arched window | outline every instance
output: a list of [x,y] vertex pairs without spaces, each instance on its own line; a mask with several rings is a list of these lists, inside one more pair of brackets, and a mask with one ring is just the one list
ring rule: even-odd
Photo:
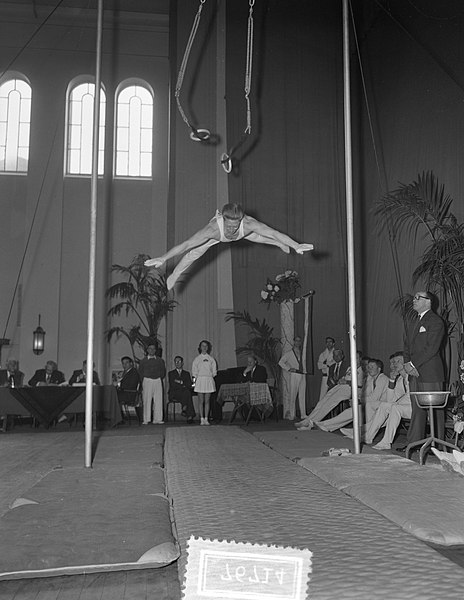
[[153,109],[153,94],[147,87],[139,82],[134,83],[125,81],[120,87],[116,99],[115,175],[119,177],[152,177],[152,172]]
[[25,173],[28,169],[32,89],[30,85],[24,79],[13,78],[0,83],[0,172],[10,172]]
[[[93,118],[95,83],[85,82],[76,85],[68,91],[66,141],[66,165],[65,174],[70,175],[90,175],[92,168]],[[105,116],[106,108],[106,97],[103,89],[101,89],[100,98],[99,150],[98,171],[99,176],[103,174],[104,166]]]

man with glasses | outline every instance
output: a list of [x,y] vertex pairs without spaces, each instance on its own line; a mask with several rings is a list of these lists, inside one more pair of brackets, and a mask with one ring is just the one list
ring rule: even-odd
[[[406,332],[404,344],[404,368],[409,377],[409,383],[410,391],[442,391],[445,379],[444,365],[440,353],[445,337],[445,326],[443,321],[432,309],[433,294],[425,291],[417,291],[413,299],[413,309],[418,313],[418,318],[411,329]],[[419,408],[412,399],[412,415],[407,437],[408,444],[425,438],[427,413],[425,409]],[[438,438],[443,439],[444,435],[445,409],[434,410],[436,417],[436,433]],[[405,451],[406,447],[396,448],[400,451]]]

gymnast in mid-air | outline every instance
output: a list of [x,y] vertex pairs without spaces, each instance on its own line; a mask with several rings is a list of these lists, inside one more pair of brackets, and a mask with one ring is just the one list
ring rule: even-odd
[[299,244],[287,235],[276,230],[245,214],[240,204],[225,204],[221,211],[217,211],[215,216],[210,220],[208,224],[188,239],[170,250],[160,257],[146,260],[144,266],[159,268],[169,259],[187,252],[167,279],[167,286],[168,290],[172,289],[180,275],[195,261],[203,255],[210,247],[221,242],[233,242],[242,239],[257,243],[274,245],[280,247],[285,253],[289,253],[291,248],[298,254],[313,250],[313,244]]

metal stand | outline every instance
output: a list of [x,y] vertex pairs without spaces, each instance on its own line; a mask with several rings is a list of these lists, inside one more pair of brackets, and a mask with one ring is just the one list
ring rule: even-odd
[[[418,407],[422,409],[428,408],[430,431],[431,436],[411,443],[406,447],[405,457],[409,460],[412,449],[421,446],[419,453],[419,464],[423,465],[426,452],[433,446],[437,444],[454,449],[459,450],[458,446],[440,439],[435,436],[434,416],[433,411],[436,408],[445,408],[448,398],[449,392],[411,392],[411,396],[414,396]],[[441,397],[445,399],[439,403],[436,402]]]

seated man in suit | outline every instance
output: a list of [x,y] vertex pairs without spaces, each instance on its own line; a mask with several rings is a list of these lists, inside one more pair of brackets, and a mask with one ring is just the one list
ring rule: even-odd
[[[23,385],[24,374],[19,369],[19,362],[15,359],[9,359],[6,363],[6,369],[0,370],[0,386],[14,388],[19,387]],[[0,420],[2,421],[2,425],[0,431],[4,432],[8,429],[7,415],[1,415]]]
[[[69,381],[69,385],[73,385],[77,383],[82,383],[80,384],[86,383],[87,371],[87,360],[84,359],[82,369],[74,371]],[[93,384],[100,385],[100,381],[97,372],[93,369]],[[95,367],[95,363],[93,366]]]
[[[334,350],[333,358],[336,362],[329,369],[328,381],[329,389],[325,396],[318,402],[316,406],[307,417],[295,425],[299,431],[307,431],[311,430],[316,422],[322,421],[324,417],[343,401],[351,399],[351,367],[348,367],[344,375],[340,376],[342,365],[344,356],[342,350]],[[358,398],[361,393],[364,375],[361,365],[362,352],[357,351],[357,378]]]
[[135,367],[132,358],[128,356],[123,356],[121,360],[123,371],[121,378],[117,384],[117,394],[120,405],[125,404],[130,406],[134,406],[139,422],[141,422],[143,417],[143,412],[141,398],[136,393],[141,385],[141,382],[139,374]]
[[23,385],[24,374],[19,369],[19,362],[15,359],[9,359],[6,363],[6,369],[0,370],[0,386],[5,387],[19,387]]
[[36,370],[34,376],[29,380],[28,385],[34,387],[38,386],[53,385],[59,385],[65,382],[65,378],[62,372],[58,370],[57,363],[49,359],[46,364],[45,368]]
[[[372,358],[368,358],[367,374],[360,398],[359,408],[363,405],[366,421],[369,421],[373,416],[378,408],[386,402],[386,396],[389,379],[383,372],[383,363],[380,359]],[[330,419],[314,423],[318,428],[324,431],[331,432],[344,427],[353,421],[353,410],[351,406],[339,414]]]
[[256,356],[252,355],[247,356],[247,365],[243,372],[242,377],[242,382],[267,383],[267,371],[265,367],[261,365],[259,365]]
[[190,373],[182,368],[184,363],[183,357],[177,355],[174,360],[175,369],[168,372],[169,389],[168,392],[168,400],[172,402],[176,401],[181,403],[182,407],[182,414],[187,417],[187,423],[192,424],[196,413],[195,412],[192,399],[192,381]]
[[[381,427],[385,426],[385,433],[382,439],[373,448],[377,450],[390,450],[394,438],[402,418],[410,419],[412,412],[408,376],[404,368],[404,355],[402,351],[398,351],[390,356],[390,374],[388,386],[386,392],[385,401],[381,403],[370,420],[361,429],[362,439],[367,444],[372,444],[375,437]],[[341,429],[341,432],[347,437],[353,439],[353,429]]]

